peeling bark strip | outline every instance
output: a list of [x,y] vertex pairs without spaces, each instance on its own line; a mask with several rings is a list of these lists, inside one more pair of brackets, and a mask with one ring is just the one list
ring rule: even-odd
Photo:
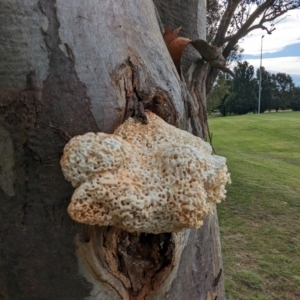
[[208,44],[206,41],[199,39],[200,40],[195,40],[191,42],[191,43],[200,54],[201,54],[202,58],[206,61],[213,67],[229,74],[233,77],[235,77],[234,73],[228,68],[226,66],[226,60],[222,54],[221,48],[217,47],[218,46]]
[[224,72],[229,73],[234,78],[234,73],[230,69],[226,67],[226,60],[223,56],[220,48],[214,45],[211,45],[205,41],[200,39],[194,40],[193,41],[185,37],[177,37],[181,27],[173,30],[169,27],[166,27],[164,31],[164,38],[166,45],[174,63],[179,74],[181,75],[181,58],[184,51],[188,44],[193,45],[195,49],[199,52],[203,60],[207,62],[213,67],[221,70]]

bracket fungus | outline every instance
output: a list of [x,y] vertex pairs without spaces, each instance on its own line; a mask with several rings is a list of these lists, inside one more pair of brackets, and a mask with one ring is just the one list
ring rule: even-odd
[[144,125],[130,118],[115,130],[114,134],[96,133],[87,133],[81,136],[74,136],[65,147],[61,163],[63,173],[66,179],[76,187],[67,211],[74,221],[92,225],[107,226],[115,226],[130,232],[141,232],[152,233],[175,232],[185,228],[197,228],[201,226],[205,217],[213,212],[216,204],[225,198],[226,194],[225,185],[230,181],[230,175],[227,171],[226,158],[215,155],[211,155],[212,151],[211,146],[199,138],[187,132],[168,124],[151,112],[147,111],[148,124]]

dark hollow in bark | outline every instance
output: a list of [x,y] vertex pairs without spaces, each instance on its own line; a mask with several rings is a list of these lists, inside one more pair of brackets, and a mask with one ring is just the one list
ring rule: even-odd
[[84,263],[86,269],[93,275],[95,279],[101,282],[106,282],[115,293],[119,295],[121,299],[143,299],[157,291],[173,270],[178,262],[180,250],[182,239],[182,233],[175,234],[167,233],[162,234],[130,233],[124,231],[113,227],[103,227],[87,226],[85,240],[78,236],[76,240],[78,252]]

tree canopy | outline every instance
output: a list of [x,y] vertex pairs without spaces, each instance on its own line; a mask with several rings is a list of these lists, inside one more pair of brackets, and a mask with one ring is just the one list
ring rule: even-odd
[[[211,112],[218,108],[223,115],[232,114],[245,114],[251,112],[256,112],[258,108],[258,95],[259,87],[260,69],[257,69],[255,78],[254,67],[245,61],[239,64],[234,68],[235,78],[231,78],[222,74],[220,74],[211,92],[208,97],[208,111]],[[286,110],[284,109],[300,110],[300,87],[295,87],[292,77],[290,75],[283,73],[272,74],[262,67],[261,98],[261,112],[268,110]]]
[[[207,7],[207,40],[211,43],[221,48],[224,58],[228,60],[232,55],[236,55],[238,49],[237,45],[238,41],[256,29],[261,29],[270,34],[276,29],[276,25],[288,11],[299,8],[300,6],[300,0],[209,0]],[[217,77],[219,72],[216,68],[211,68],[207,80],[207,93],[210,92]]]

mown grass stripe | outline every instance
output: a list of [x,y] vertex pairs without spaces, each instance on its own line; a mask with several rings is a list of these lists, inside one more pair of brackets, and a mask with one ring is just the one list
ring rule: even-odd
[[232,175],[232,185],[228,186],[228,193],[227,200],[218,206],[226,284],[227,300],[281,299],[300,300],[300,162],[300,112],[287,112],[285,113],[272,113],[215,118],[209,119],[210,129],[213,134],[213,143],[218,155],[226,156],[229,170]]

